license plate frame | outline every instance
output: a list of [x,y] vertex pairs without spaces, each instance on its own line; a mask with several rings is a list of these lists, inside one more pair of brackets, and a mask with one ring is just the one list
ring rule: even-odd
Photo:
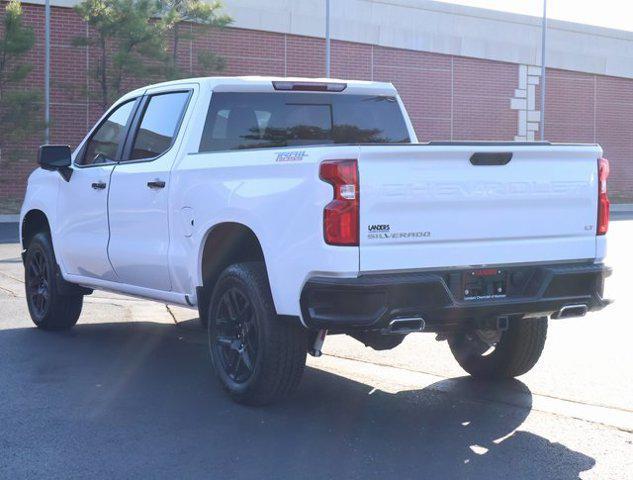
[[465,271],[462,276],[462,292],[464,301],[487,300],[502,299],[507,297],[508,273],[505,269],[497,268],[484,268]]

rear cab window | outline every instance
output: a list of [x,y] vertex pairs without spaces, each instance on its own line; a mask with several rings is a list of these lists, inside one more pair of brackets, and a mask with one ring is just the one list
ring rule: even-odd
[[280,92],[253,93],[248,92],[215,92],[212,96],[199,148],[200,152],[310,145],[380,143],[410,143],[410,139],[406,123],[398,102],[394,96],[329,93]]

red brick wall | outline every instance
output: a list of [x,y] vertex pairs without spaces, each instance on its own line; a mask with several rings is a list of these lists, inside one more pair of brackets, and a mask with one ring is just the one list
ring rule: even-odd
[[[345,42],[334,41],[332,45],[332,76],[341,78],[392,81],[402,95],[420,140],[513,140],[517,132],[517,111],[510,108],[510,101],[518,84],[518,66],[513,64]],[[548,92],[546,102],[546,138],[553,141],[601,143],[612,164],[611,193],[615,200],[633,202],[633,80],[548,69]],[[225,75],[282,75],[315,77],[324,75],[324,43],[322,39],[231,28],[204,35],[180,44],[179,61],[181,68],[195,68],[197,50],[210,48],[227,60]],[[86,94],[86,89],[96,93],[97,86],[89,80],[88,71],[94,67],[96,51],[72,46],[72,37],[88,34],[88,28],[71,9],[52,8],[51,141],[76,145],[102,112],[100,105]],[[27,161],[10,163],[3,161],[0,168],[0,211],[15,208],[23,194],[26,178],[34,166],[35,149],[41,140],[35,137],[29,145],[31,153]],[[28,79],[29,86],[43,89],[43,45],[44,19],[42,6],[24,5],[25,20],[37,33],[36,45],[26,59],[35,67]],[[130,88],[148,83],[153,79],[139,79],[129,84]]]
[[609,180],[610,197],[614,203],[633,203],[633,80],[558,70],[548,70],[547,85],[545,125],[545,136],[548,140],[564,142],[569,141],[591,143],[599,143],[604,150],[605,155],[611,161],[611,174]]

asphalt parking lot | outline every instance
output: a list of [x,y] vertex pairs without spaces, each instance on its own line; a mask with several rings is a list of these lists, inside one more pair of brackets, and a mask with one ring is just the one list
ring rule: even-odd
[[480,479],[633,479],[633,297],[631,293],[633,221],[618,221],[611,224],[609,264],[615,268],[606,295],[617,300],[608,310],[581,318],[551,322],[544,356],[534,370],[517,380],[495,385],[465,378],[445,346],[428,334],[413,334],[393,352],[375,352],[347,337],[327,338],[324,357],[311,359],[298,394],[282,404],[258,409],[234,405],[225,396],[209,371],[205,337],[192,311],[98,292],[87,298],[78,326],[69,333],[49,333],[33,329],[26,309],[18,244],[0,244],[0,478],[247,478]]

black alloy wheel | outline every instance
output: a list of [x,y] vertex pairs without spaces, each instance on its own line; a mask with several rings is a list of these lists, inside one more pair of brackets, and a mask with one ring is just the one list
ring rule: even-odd
[[36,250],[29,258],[28,264],[26,266],[26,289],[29,305],[36,320],[44,318],[50,305],[51,293],[50,294],[51,278],[51,273],[46,260],[41,250]]
[[219,381],[235,402],[250,405],[263,405],[272,403],[288,396],[296,390],[305,366],[308,341],[308,331],[296,322],[289,321],[277,315],[271,293],[264,262],[246,262],[232,265],[226,268],[219,277],[215,285],[207,308],[209,349],[212,365]]
[[45,330],[66,330],[72,328],[76,323],[81,313],[83,302],[83,293],[65,292],[61,285],[54,253],[50,236],[47,232],[39,232],[32,237],[24,256],[24,277],[25,291],[28,309],[33,323],[39,328]]
[[257,334],[256,313],[251,303],[245,294],[237,287],[230,287],[220,298],[215,318],[215,329],[209,329],[210,348],[216,349],[220,367],[232,382],[239,384],[244,384],[252,377],[257,360],[259,340]]

